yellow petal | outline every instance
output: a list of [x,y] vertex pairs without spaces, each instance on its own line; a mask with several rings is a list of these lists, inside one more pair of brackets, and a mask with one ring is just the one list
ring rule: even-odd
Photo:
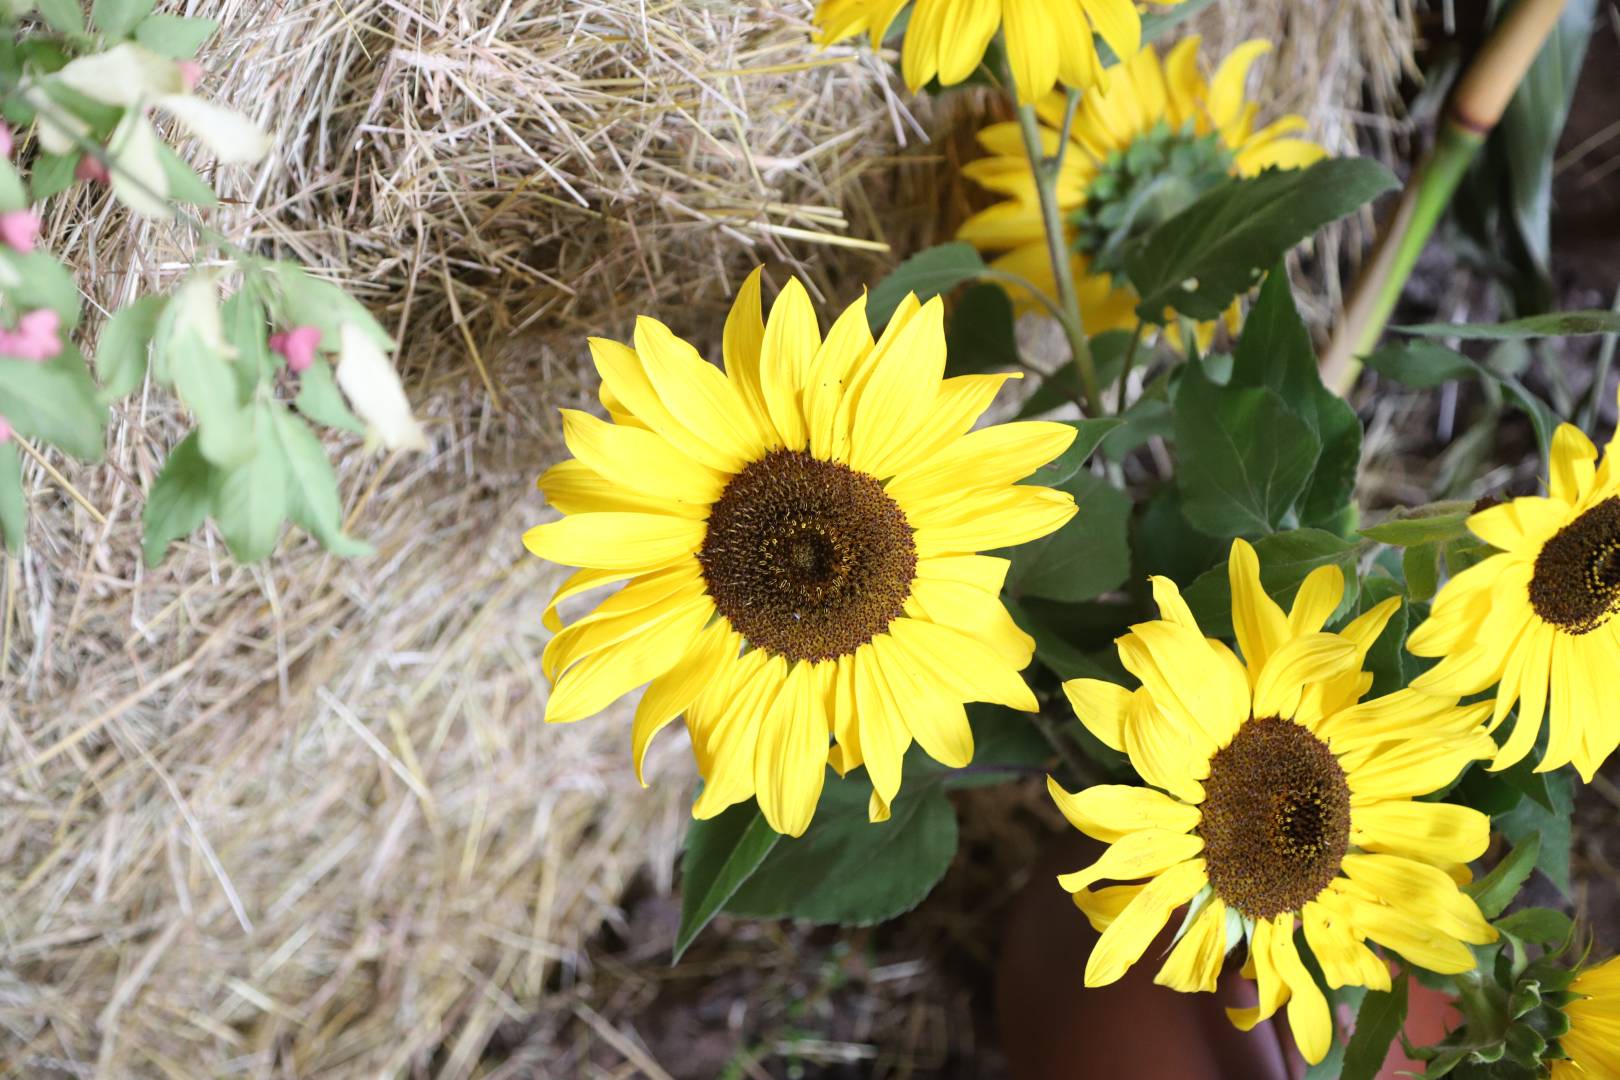
[[1551,497],[1569,504],[1578,504],[1591,486],[1596,470],[1597,449],[1580,429],[1570,424],[1561,424],[1555,433],[1550,452],[1549,491]]
[[943,376],[946,353],[943,323],[943,303],[937,296],[921,306],[890,343],[874,346],[869,376],[857,387],[852,420],[850,466],[882,478],[893,474],[901,461],[905,460],[908,444],[929,419],[916,405],[918,400],[930,400],[938,394]]
[[847,412],[840,409],[854,367],[873,347],[866,311],[866,298],[864,294],[847,308],[835,322],[811,363],[804,392],[804,401],[809,447],[812,454],[820,460],[846,461],[849,456],[850,433],[847,424]]
[[1101,680],[1082,678],[1063,682],[1063,689],[1076,715],[1084,726],[1103,743],[1112,749],[1123,752],[1125,748],[1125,729],[1127,713],[1131,705],[1132,692],[1114,683]]
[[[691,502],[683,503],[656,495],[648,495],[609,481],[581,461],[568,459],[551,466],[539,479],[537,485],[550,505],[566,515],[613,511],[660,514],[703,519],[707,517],[709,505]],[[621,430],[630,430],[626,424]]]
[[591,613],[579,619],[554,636],[542,652],[542,673],[554,681],[562,671],[585,656],[638,633],[657,618],[687,604],[704,593],[704,584],[693,561],[639,577],[617,593],[609,597]]
[[735,387],[720,369],[704,360],[691,345],[675,336],[664,324],[644,316],[636,320],[634,339],[638,356],[666,408],[686,428],[704,437],[710,445],[727,455],[733,472],[762,455],[765,436]]
[[1113,51],[1116,57],[1125,60],[1135,56],[1141,46],[1141,22],[1139,14],[1132,0],[1083,0],[1083,7],[1093,27]]
[[562,409],[565,442],[573,455],[607,481],[646,495],[663,498],[697,511],[718,499],[728,477],[688,458],[659,435],[645,429],[611,424],[578,410]]
[[1185,628],[1202,637],[1202,633],[1190,608],[1186,603],[1175,583],[1169,578],[1155,575],[1150,578],[1152,594],[1162,620]]
[[1058,28],[1049,0],[1002,0],[1007,61],[1019,102],[1023,104],[1033,103],[1052,90],[1058,77],[1060,64]]
[[972,429],[976,420],[993,402],[1000,389],[1008,380],[1022,378],[1022,373],[1004,372],[987,375],[964,375],[945,379],[931,405],[927,407],[927,418],[908,451],[895,456],[890,465],[897,474],[927,462],[935,454]]
[[726,320],[723,333],[723,356],[726,372],[740,396],[753,413],[760,428],[771,446],[780,445],[780,440],[770,420],[761,388],[760,364],[764,330],[761,295],[762,267],[756,267],[747,277],[739,291]]
[[1255,686],[1253,710],[1256,717],[1292,718],[1298,707],[1303,688],[1307,683],[1327,681],[1356,666],[1359,658],[1355,645],[1334,634],[1318,633],[1292,638],[1273,652],[1261,670]]
[[1207,98],[1209,114],[1216,128],[1225,129],[1239,122],[1244,99],[1244,90],[1250,68],[1258,57],[1270,51],[1270,42],[1256,39],[1241,44],[1231,51],[1219,66],[1211,82]]
[[1337,887],[1332,887],[1318,899],[1348,920],[1357,933],[1399,954],[1412,963],[1442,974],[1455,974],[1470,970],[1475,966],[1475,955],[1461,942],[1435,930],[1422,920],[1391,907],[1348,896]]
[[736,472],[743,459],[709,439],[705,432],[693,430],[676,417],[654,386],[642,358],[632,349],[620,343],[600,338],[590,338],[589,345],[593,360],[602,380],[604,400],[615,399],[620,407],[697,462],[723,472]]
[[1272,957],[1280,978],[1290,991],[1287,1007],[1288,1022],[1299,1050],[1308,1063],[1314,1065],[1322,1061],[1332,1044],[1333,1024],[1326,999],[1299,956],[1293,940],[1293,916],[1278,916],[1279,929],[1272,935]]
[[1203,850],[1203,840],[1195,835],[1175,831],[1148,829],[1128,834],[1107,848],[1103,855],[1089,867],[1059,876],[1057,880],[1066,891],[1075,892],[1103,879],[1126,881],[1154,876],[1171,867],[1193,858]]
[[1133,785],[1097,785],[1073,794],[1067,792],[1049,775],[1047,781],[1049,794],[1070,824],[1090,836],[1106,843],[1113,843],[1130,833],[1145,829],[1155,829],[1173,832],[1188,832],[1201,820],[1199,810],[1152,789]]
[[825,780],[830,730],[824,699],[816,693],[817,681],[810,663],[801,661],[791,666],[785,682],[763,720],[755,749],[755,788],[761,812],[773,829],[788,836],[802,836],[809,826]]
[[1312,900],[1304,905],[1301,915],[1306,940],[1323,973],[1329,987],[1336,989],[1346,986],[1365,986],[1373,989],[1388,990],[1391,984],[1388,968],[1354,933],[1347,920],[1330,907]]
[[790,278],[774,302],[765,329],[761,355],[761,389],[770,418],[784,445],[791,450],[804,449],[807,439],[801,392],[806,383],[811,363],[821,343],[817,319],[809,296],[797,278]]
[[705,687],[713,683],[724,665],[736,659],[742,644],[741,639],[722,618],[713,622],[670,670],[652,680],[637,707],[632,727],[632,757],[637,780],[646,787],[643,765],[646,752],[656,734],[685,710]]
[[1509,737],[1496,754],[1490,768],[1494,772],[1508,768],[1522,760],[1534,747],[1540,732],[1548,698],[1554,640],[1557,632],[1553,627],[1544,624],[1532,627],[1514,654],[1511,662],[1518,666],[1515,684],[1517,688],[1518,708],[1514,727]]
[[1154,982],[1180,992],[1214,992],[1227,950],[1227,907],[1218,899],[1212,898],[1196,916],[1155,977]]
[[1497,934],[1484,918],[1473,900],[1460,892],[1455,882],[1444,872],[1436,867],[1397,855],[1350,853],[1343,858],[1342,868],[1352,884],[1340,887],[1354,892],[1358,886],[1365,890],[1365,896],[1397,908],[1421,920],[1437,932],[1474,944],[1484,944],[1495,940]]
[[945,0],[940,4],[941,16],[938,32],[937,58],[939,78],[942,85],[950,86],[965,80],[976,70],[1000,22],[1000,5],[994,2]]
[[1281,609],[1265,591],[1260,579],[1258,556],[1248,541],[1238,539],[1233,542],[1229,559],[1229,578],[1235,636],[1252,680],[1257,678],[1270,655],[1287,637],[1287,619]]
[[1351,841],[1366,851],[1409,855],[1427,861],[1469,862],[1483,855],[1489,843],[1490,824],[1488,817],[1471,808],[1452,804],[1401,800],[1375,803],[1352,808]]
[[885,488],[890,495],[904,506],[927,499],[960,499],[963,491],[1009,485],[1028,477],[1040,467],[1056,458],[1073,442],[1078,430],[1070,424],[1036,421],[1027,421],[997,425],[973,431],[953,442],[922,467],[898,474]]
[[706,532],[706,522],[662,515],[624,512],[573,514],[558,521],[533,527],[524,534],[524,545],[537,557],[562,564],[608,570],[650,570],[696,553]]
[[755,794],[755,759],[761,721],[776,699],[788,672],[783,657],[767,657],[755,650],[742,656],[731,668],[730,678],[704,691],[688,710],[688,725],[692,732],[694,755],[705,784],[693,807],[694,818],[708,819]]
[[1202,733],[1171,720],[1156,704],[1149,693],[1143,691],[1133,696],[1125,727],[1125,749],[1133,765],[1146,781],[1171,793],[1184,802],[1198,805],[1203,799],[1201,780],[1208,776],[1213,745],[1201,737]]
[[994,595],[1000,594],[1011,561],[1000,557],[979,555],[950,555],[919,560],[916,573],[919,580],[941,581],[969,585]]
[[650,624],[645,631],[614,646],[590,655],[564,673],[556,683],[547,702],[545,720],[549,723],[567,723],[593,715],[617,698],[669,670],[681,658],[713,613],[713,602],[701,596]]
[[960,508],[954,520],[936,524],[918,525],[914,534],[918,555],[922,557],[964,553],[1015,546],[1054,532],[1068,522],[1076,512],[1074,498],[1066,492],[1040,487],[1016,486],[969,500]]
[[1001,659],[1015,670],[1023,670],[1034,656],[1035,640],[1017,626],[997,595],[974,586],[956,582],[919,578],[912,583],[912,594],[907,603],[906,613],[948,627],[977,638],[989,645]]
[[987,645],[975,638],[939,624],[903,617],[890,624],[887,634],[875,639],[874,644],[889,638],[900,648],[920,682],[948,689],[960,701],[975,701],[999,704],[1025,712],[1038,712],[1038,703],[1021,677]]
[[1199,858],[1164,867],[1125,908],[1102,933],[1088,958],[1084,980],[1087,987],[1105,986],[1115,982],[1140,958],[1175,908],[1185,903],[1208,884],[1204,861]]
[[[1226,1008],[1228,1019],[1240,1030],[1249,1031],[1260,1022],[1271,1017],[1286,1001],[1289,995],[1288,985],[1282,980],[1276,966],[1272,941],[1274,935],[1279,932],[1291,933],[1292,916],[1283,915],[1275,921],[1262,919],[1255,923],[1250,943],[1250,953],[1246,968],[1252,968],[1252,976],[1257,982],[1258,1001],[1256,1006],[1244,1008]],[[1286,929],[1279,931],[1279,924],[1286,924]]]
[[862,752],[866,768],[874,789],[874,806],[881,805],[883,818],[901,786],[903,758],[911,742],[911,735],[903,720],[904,713],[890,692],[876,658],[873,646],[869,643],[860,647],[853,658],[855,694]]
[[903,719],[912,736],[925,753],[949,768],[962,768],[971,762],[974,747],[972,733],[962,703],[934,681],[926,668],[891,635],[883,634],[872,640],[874,652],[890,691],[896,701],[907,703]]
[[1344,578],[1342,570],[1335,564],[1315,568],[1303,582],[1289,614],[1289,629],[1294,636],[1319,633],[1342,601],[1344,590]]
[[1110,886],[1094,889],[1083,889],[1071,895],[1076,907],[1084,913],[1093,929],[1099,933],[1104,931],[1145,887],[1146,883]]
[[1215,649],[1195,630],[1175,623],[1161,621],[1138,624],[1117,643],[1122,664],[1141,681],[1159,708],[1173,720],[1194,753],[1207,756],[1228,742],[1241,724],[1251,716],[1248,682],[1229,654]]
[[634,571],[613,570],[611,571],[586,568],[576,571],[567,578],[548,602],[542,616],[542,624],[555,634],[562,629],[562,622],[558,608],[564,601],[588,591],[614,583],[634,575]]

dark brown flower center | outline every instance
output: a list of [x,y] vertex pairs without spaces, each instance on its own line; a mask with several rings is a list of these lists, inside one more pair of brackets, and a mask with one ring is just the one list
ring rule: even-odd
[[917,566],[913,533],[901,509],[875,478],[838,463],[819,460],[802,451],[775,450],[745,468],[731,480],[712,509],[698,558],[716,608],[751,645],[793,660],[823,660],[848,655],[886,629],[902,613]]
[[1580,635],[1599,628],[1620,609],[1620,497],[1611,497],[1580,515],[1544,544],[1535,564],[1529,590],[1531,604],[1540,618],[1569,634]]
[[1198,832],[1204,841],[1207,870],[1215,895],[1254,920],[1297,911],[1332,882],[1349,847],[1350,795],[1345,773],[1328,746],[1302,726],[1287,719],[1251,719],[1211,760]]

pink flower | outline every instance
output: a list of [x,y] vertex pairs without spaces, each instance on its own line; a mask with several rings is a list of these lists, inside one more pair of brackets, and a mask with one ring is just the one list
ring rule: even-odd
[[43,308],[28,312],[19,319],[16,328],[11,330],[0,329],[0,355],[33,362],[43,362],[61,354],[62,344],[58,335],[61,319],[55,310]]
[[0,416],[0,445],[3,445],[10,441],[14,430],[4,416]]
[[76,179],[87,182],[96,182],[104,184],[110,182],[110,173],[105,163],[100,158],[88,153],[81,156],[75,168],[75,174]]
[[199,64],[192,60],[180,60],[177,65],[184,84],[188,91],[193,90],[200,81],[204,73],[204,69]]
[[320,330],[312,325],[299,325],[289,330],[271,335],[268,347],[285,358],[289,369],[296,374],[301,374],[313,364],[321,336]]
[[0,157],[9,158],[13,149],[13,137],[10,128],[2,121],[0,121]]
[[31,211],[19,210],[0,214],[0,243],[22,253],[29,253],[34,249],[41,226],[41,218]]

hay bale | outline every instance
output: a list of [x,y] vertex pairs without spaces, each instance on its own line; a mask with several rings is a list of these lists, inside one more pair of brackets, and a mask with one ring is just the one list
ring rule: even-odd
[[[539,605],[558,574],[523,555],[517,537],[544,513],[531,481],[560,452],[553,407],[588,400],[595,387],[581,348],[586,333],[624,334],[635,312],[651,312],[711,343],[731,288],[755,261],[781,262],[840,300],[889,257],[938,238],[945,158],[918,138],[931,123],[863,50],[813,51],[806,0],[357,0],[347,4],[190,0],[186,13],[220,19],[203,89],[247,112],[280,137],[273,161],[216,179],[233,204],[215,222],[236,240],[339,272],[402,340],[402,366],[437,444],[432,457],[367,458],[350,442],[334,442],[352,528],[379,548],[375,559],[346,564],[296,537],[262,568],[235,567],[208,529],[178,546],[156,571],[138,565],[140,498],[182,426],[174,401],[144,393],[117,409],[107,462],[88,469],[55,457],[25,473],[34,517],[29,548],[0,578],[0,793],[12,806],[0,835],[0,1062],[29,1076],[472,1074],[501,1026],[521,1022],[578,966],[584,940],[612,918],[624,883],[650,861],[665,888],[690,793],[678,738],[654,748],[658,789],[641,792],[627,768],[628,715],[544,729]],[[195,249],[185,232],[128,218],[107,200],[86,192],[53,204],[47,243],[77,266],[90,303],[104,309],[173,281]],[[1353,79],[1295,85],[1330,114],[1357,100]],[[1297,5],[1275,0],[1218,18],[1275,21]],[[1339,6],[1370,20],[1380,3]]]

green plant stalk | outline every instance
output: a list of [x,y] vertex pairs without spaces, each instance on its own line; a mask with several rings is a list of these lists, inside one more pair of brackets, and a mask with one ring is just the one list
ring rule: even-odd
[[1056,182],[1061,159],[1048,159],[1044,152],[1038,120],[1033,106],[1019,105],[1018,112],[1021,131],[1037,189],[1047,247],[1058,291],[1057,301],[1067,317],[1060,319],[1079,375],[1084,398],[1083,411],[1088,415],[1100,415],[1101,398],[1095,366],[1085,335],[1071,261],[1066,242],[1056,195]]
[[1421,253],[1450,202],[1464,174],[1484,144],[1485,136],[1448,119],[1444,124],[1434,148],[1406,188],[1386,234],[1363,273],[1370,290],[1356,294],[1323,360],[1323,376],[1330,388],[1341,395],[1349,389],[1359,371],[1359,358],[1371,351],[1379,339]]

